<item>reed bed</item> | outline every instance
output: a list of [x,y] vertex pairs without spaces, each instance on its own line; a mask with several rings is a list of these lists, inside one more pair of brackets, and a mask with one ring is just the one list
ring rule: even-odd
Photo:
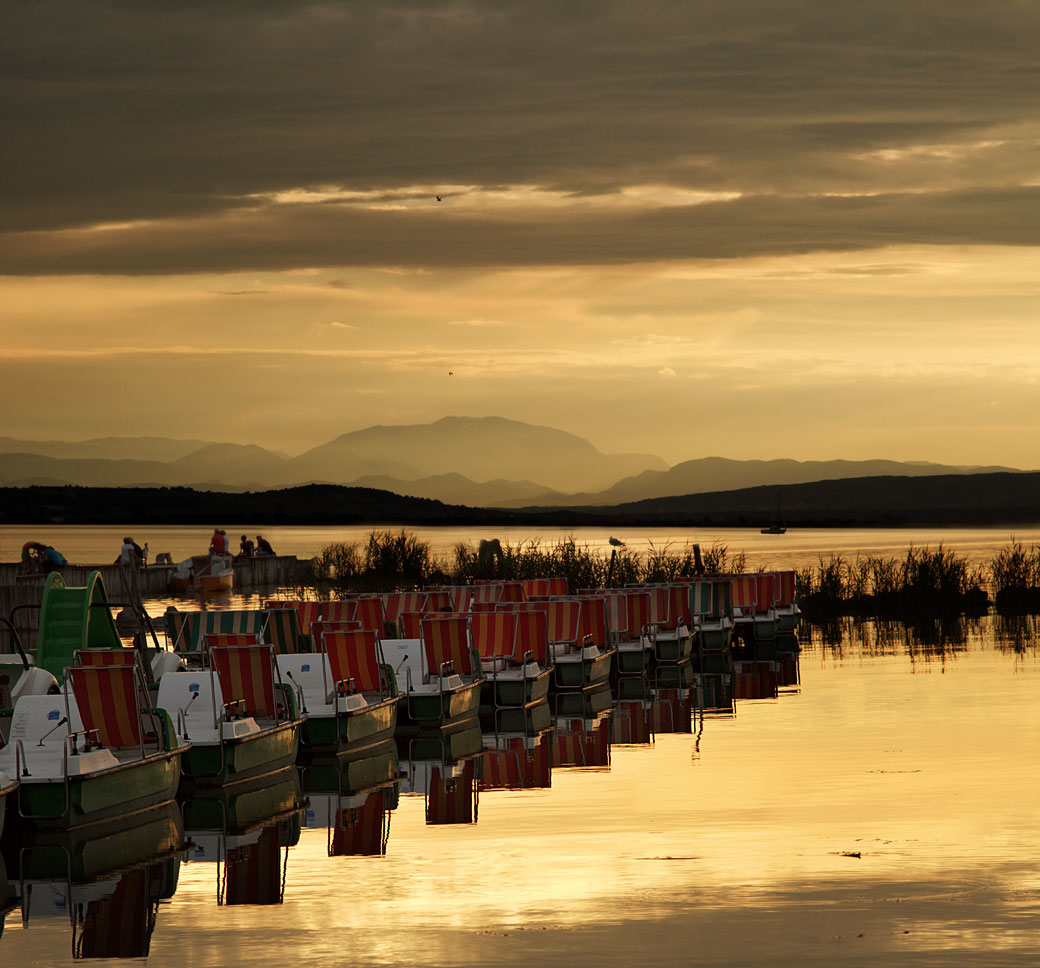
[[[606,551],[579,544],[572,538],[550,543],[529,541],[512,544],[493,540],[474,545],[460,542],[446,558],[433,555],[429,543],[406,531],[376,530],[363,542],[330,544],[315,559],[308,587],[322,597],[342,591],[405,590],[431,584],[466,584],[478,581],[504,581],[564,576],[572,590],[667,582],[703,574],[738,574],[747,571],[746,556],[718,543],[699,550],[703,571],[698,571],[696,546],[688,543],[678,547],[667,545],[640,553],[623,546]],[[1040,614],[1040,549],[1013,539],[986,565],[973,564],[963,555],[945,548],[910,547],[902,557],[828,555],[797,573],[796,583],[800,606],[807,617],[820,620],[833,615],[897,617],[927,614],[985,614],[992,593],[1000,614]]]
[[940,546],[936,549],[910,547],[902,559],[863,555],[850,559],[839,554],[820,558],[817,566],[806,567],[798,573],[796,583],[801,608],[807,615],[833,613],[862,616],[894,616],[927,612],[939,614],[954,612],[984,613],[989,604],[986,570],[982,566],[970,564],[965,556]]
[[[531,541],[508,544],[495,540],[473,545],[460,542],[448,559],[437,559],[428,544],[409,532],[373,531],[365,543],[336,543],[323,548],[314,561],[313,586],[320,596],[336,591],[404,590],[430,584],[466,584],[478,581],[507,581],[551,577],[566,577],[569,589],[620,587],[631,584],[666,582],[698,575],[695,546],[651,548],[644,555],[622,546],[607,552],[577,543],[573,538],[547,544]],[[725,545],[712,545],[702,552],[703,574],[743,573],[746,561],[742,552],[732,556]]]

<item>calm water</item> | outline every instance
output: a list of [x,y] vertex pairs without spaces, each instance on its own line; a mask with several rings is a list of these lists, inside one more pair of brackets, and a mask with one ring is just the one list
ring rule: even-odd
[[[230,868],[204,859],[211,832],[187,832],[197,845],[165,868],[151,868],[151,893],[170,895],[156,907],[147,963],[155,966],[276,964],[439,965],[561,964],[862,965],[1034,965],[1040,957],[1040,786],[1037,767],[1040,675],[1035,624],[1029,620],[1012,627],[987,619],[912,632],[898,624],[844,623],[826,632],[803,630],[799,684],[768,700],[738,700],[721,712],[688,712],[677,723],[662,714],[658,725],[691,729],[641,738],[629,704],[582,722],[590,738],[604,721],[615,742],[584,747],[595,767],[552,767],[547,787],[474,792],[462,762],[453,798],[426,791],[431,761],[404,756],[401,794],[389,783],[377,792],[389,823],[385,856],[343,856],[325,824],[329,797],[312,791],[310,824],[298,832],[283,821],[281,835],[252,831],[255,854],[235,840]],[[97,952],[117,919],[132,924],[125,899],[103,880],[73,889],[77,899],[95,898],[88,930],[74,929],[61,905],[65,887],[38,886],[39,903],[24,927],[18,906],[7,915],[0,944],[0,965],[64,964],[72,959],[74,936],[82,952]],[[284,898],[273,906],[224,903],[279,893],[284,863]],[[466,818],[471,811],[475,823],[433,824],[430,819]],[[559,739],[576,725],[566,716],[557,723]]]
[[[669,547],[676,550],[688,543],[699,543],[703,550],[715,544],[727,546],[731,554],[744,551],[750,568],[800,568],[834,552],[853,556],[858,552],[901,557],[910,546],[936,548],[939,544],[967,555],[972,562],[987,563],[1000,547],[1009,543],[1013,534],[1008,528],[912,529],[794,529],[783,535],[763,535],[755,528],[682,529],[645,528],[610,531],[602,528],[527,528],[490,526],[481,528],[419,527],[407,529],[430,543],[434,555],[449,558],[457,543],[479,544],[480,539],[497,538],[512,545],[533,540],[551,544],[572,535],[579,544],[610,553],[609,537],[613,534],[638,552]],[[54,546],[75,564],[108,563],[117,558],[124,534],[130,534],[140,544],[148,543],[151,556],[168,551],[175,561],[208,551],[212,528],[187,528],[180,526],[4,526],[0,526],[0,561],[17,561],[24,541],[34,539]],[[238,524],[224,526],[235,550],[242,532],[254,539],[259,530],[279,553],[308,559],[333,542],[366,542],[372,526],[348,528],[316,527],[261,527]],[[1017,528],[1014,536],[1026,544],[1040,544],[1040,526]]]

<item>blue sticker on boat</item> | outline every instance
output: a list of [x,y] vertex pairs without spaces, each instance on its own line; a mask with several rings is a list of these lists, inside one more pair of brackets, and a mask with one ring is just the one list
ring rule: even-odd
[[311,667],[309,663],[308,663],[301,665],[301,672],[309,672]]
[[195,692],[199,691],[200,687],[198,683],[191,683],[188,688],[190,692]]
[[60,715],[60,711],[56,709],[53,709],[48,712],[47,717],[48,720],[51,721],[59,719]]

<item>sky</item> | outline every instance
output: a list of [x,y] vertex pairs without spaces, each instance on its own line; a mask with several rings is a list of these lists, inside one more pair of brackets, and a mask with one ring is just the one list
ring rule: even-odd
[[424,423],[448,415],[501,416],[576,432],[606,452],[643,451],[676,462],[697,457],[916,460],[1040,467],[1040,301],[1040,4],[1032,0],[856,0],[749,0],[546,2],[109,2],[44,0],[3,6],[0,29],[0,435],[47,440],[145,434],[262,444],[292,454],[370,424]]

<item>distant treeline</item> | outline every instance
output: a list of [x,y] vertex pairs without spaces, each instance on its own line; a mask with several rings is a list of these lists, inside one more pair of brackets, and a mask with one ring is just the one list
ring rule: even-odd
[[922,477],[873,477],[687,495],[602,507],[500,509],[457,506],[423,498],[407,497],[376,489],[317,484],[277,490],[239,493],[200,491],[189,488],[98,488],[67,486],[0,487],[0,524],[208,524],[230,520],[247,520],[260,525],[344,525],[392,523],[408,525],[454,524],[587,526],[758,527],[774,521],[778,495],[787,527],[1011,525],[1040,522],[1040,472]]

